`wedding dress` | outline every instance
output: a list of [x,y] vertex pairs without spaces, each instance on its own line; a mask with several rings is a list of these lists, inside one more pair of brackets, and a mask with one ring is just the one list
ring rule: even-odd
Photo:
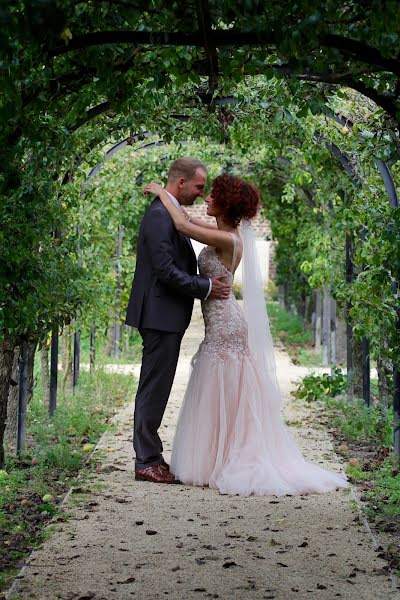
[[[257,316],[243,312],[232,291],[228,300],[208,299],[201,304],[205,325],[205,337],[192,360],[192,370],[180,412],[172,449],[171,472],[184,483],[215,488],[224,494],[253,495],[269,495],[300,494],[331,491],[348,485],[345,475],[326,470],[305,460],[290,434],[280,414],[280,391],[274,375],[275,371],[272,342],[268,357],[257,356],[256,347],[250,340],[258,335],[262,323],[255,322]],[[238,238],[232,233],[234,240],[234,250],[231,271],[222,264],[214,248],[207,246],[201,252],[198,260],[200,274],[208,277],[224,275],[233,282],[233,267],[236,263]],[[251,288],[248,300],[247,312],[255,296]],[[265,303],[260,282],[262,310],[266,316]],[[246,270],[246,249],[244,244],[243,261]],[[252,322],[252,333],[248,324]]]

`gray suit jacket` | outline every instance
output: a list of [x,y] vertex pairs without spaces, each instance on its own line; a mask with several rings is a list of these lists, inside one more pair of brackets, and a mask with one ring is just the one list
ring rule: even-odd
[[175,229],[172,219],[159,198],[156,198],[147,209],[140,226],[137,245],[136,266],[125,323],[138,328],[146,328],[172,332],[184,332],[188,326],[191,318],[194,298],[205,299],[209,289],[209,279],[197,275],[197,260],[190,240]]

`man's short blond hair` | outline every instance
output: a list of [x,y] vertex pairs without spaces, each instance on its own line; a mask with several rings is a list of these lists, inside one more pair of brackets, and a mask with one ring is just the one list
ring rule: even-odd
[[193,179],[197,169],[202,169],[207,175],[207,169],[205,165],[199,160],[188,157],[184,157],[174,161],[170,167],[168,174],[168,181],[171,182],[176,180],[177,178],[182,177],[187,180]]

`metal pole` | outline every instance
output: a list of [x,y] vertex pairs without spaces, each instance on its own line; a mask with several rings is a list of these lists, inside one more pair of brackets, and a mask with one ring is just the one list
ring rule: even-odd
[[18,405],[17,428],[17,433],[16,450],[17,454],[21,451],[25,449],[26,433],[26,413],[28,393],[28,340],[24,339],[21,345],[20,363],[19,370],[19,388]]
[[323,304],[322,327],[322,362],[323,366],[329,366],[329,341],[330,319],[330,300],[329,289],[326,283],[323,288]]
[[[350,311],[353,305],[348,301],[346,309],[347,313],[346,318],[346,350],[347,372],[347,377],[349,386],[348,389],[348,398],[353,400],[354,394],[353,379],[354,375],[353,354],[353,333],[352,320],[350,315]],[[352,250],[352,243],[350,235],[346,233],[346,243],[345,247],[346,263],[346,272],[345,279],[347,284],[351,284],[353,277]]]
[[336,360],[336,302],[334,298],[331,298],[331,302],[330,325],[330,360],[331,370],[335,366]]
[[55,410],[57,402],[57,389],[58,367],[58,348],[59,344],[58,335],[58,326],[54,326],[52,331],[51,344],[51,353],[50,376],[50,390],[49,411],[49,415],[52,416]]
[[[394,450],[396,455],[400,460],[400,371],[396,362],[393,369],[394,389],[394,398],[393,402],[394,414]],[[400,326],[398,330],[400,333]]]
[[[394,389],[393,400],[394,422],[394,432],[393,436],[394,446],[394,452],[400,461],[400,374],[398,360],[395,359],[393,363],[393,383]],[[396,330],[400,338],[400,308],[397,309]],[[395,281],[392,286],[393,291],[397,295],[399,287],[399,283]]]
[[[80,334],[79,330],[74,332],[73,353],[73,364],[72,387],[72,391],[74,395],[75,389],[78,382],[80,371]],[[78,246],[78,262],[77,260],[78,267],[82,267],[82,250],[79,243]],[[80,230],[79,225],[76,229],[77,237],[79,241],[80,235]]]
[[[363,336],[362,343],[362,376],[363,398],[365,403],[369,408],[370,404],[371,391],[370,386],[370,344],[369,339]],[[361,237],[363,243],[366,240],[367,232],[366,228],[363,226]],[[361,269],[363,271],[365,270],[365,266],[366,265],[362,264]]]
[[79,378],[80,366],[80,332],[74,332],[73,357],[73,393],[75,393],[75,389]]
[[117,321],[114,323],[113,330],[113,356],[117,358],[119,357],[120,351],[120,325]]
[[94,325],[90,333],[90,374],[94,373],[95,369],[95,360],[96,356],[95,341],[95,328]]
[[[393,404],[394,416],[393,433],[394,451],[399,461],[400,459],[400,374],[398,360],[395,358],[393,362]],[[399,205],[397,192],[393,177],[389,168],[382,160],[377,159],[376,162],[388,193],[390,206],[397,209]],[[398,334],[400,337],[400,308],[398,308],[395,326]],[[392,291],[395,297],[397,297],[399,287],[399,283],[397,280],[392,283]]]
[[122,272],[120,259],[122,255],[123,231],[123,227],[119,226],[118,230],[117,241],[117,248],[116,255],[117,259],[116,272],[117,281],[116,292],[116,303],[117,311],[116,320],[114,324],[113,346],[113,357],[119,357],[120,351],[120,324],[119,320],[120,312],[121,290]]
[[322,309],[321,294],[321,290],[317,288],[316,292],[315,315],[315,351],[316,353],[320,352],[321,348],[321,317]]

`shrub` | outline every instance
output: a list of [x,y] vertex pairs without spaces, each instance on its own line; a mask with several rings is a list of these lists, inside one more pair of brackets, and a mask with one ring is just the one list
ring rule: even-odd
[[305,376],[293,394],[296,398],[303,399],[309,402],[322,399],[324,397],[334,397],[347,391],[347,376],[337,367],[333,369],[333,374],[325,373],[321,375],[312,374]]

